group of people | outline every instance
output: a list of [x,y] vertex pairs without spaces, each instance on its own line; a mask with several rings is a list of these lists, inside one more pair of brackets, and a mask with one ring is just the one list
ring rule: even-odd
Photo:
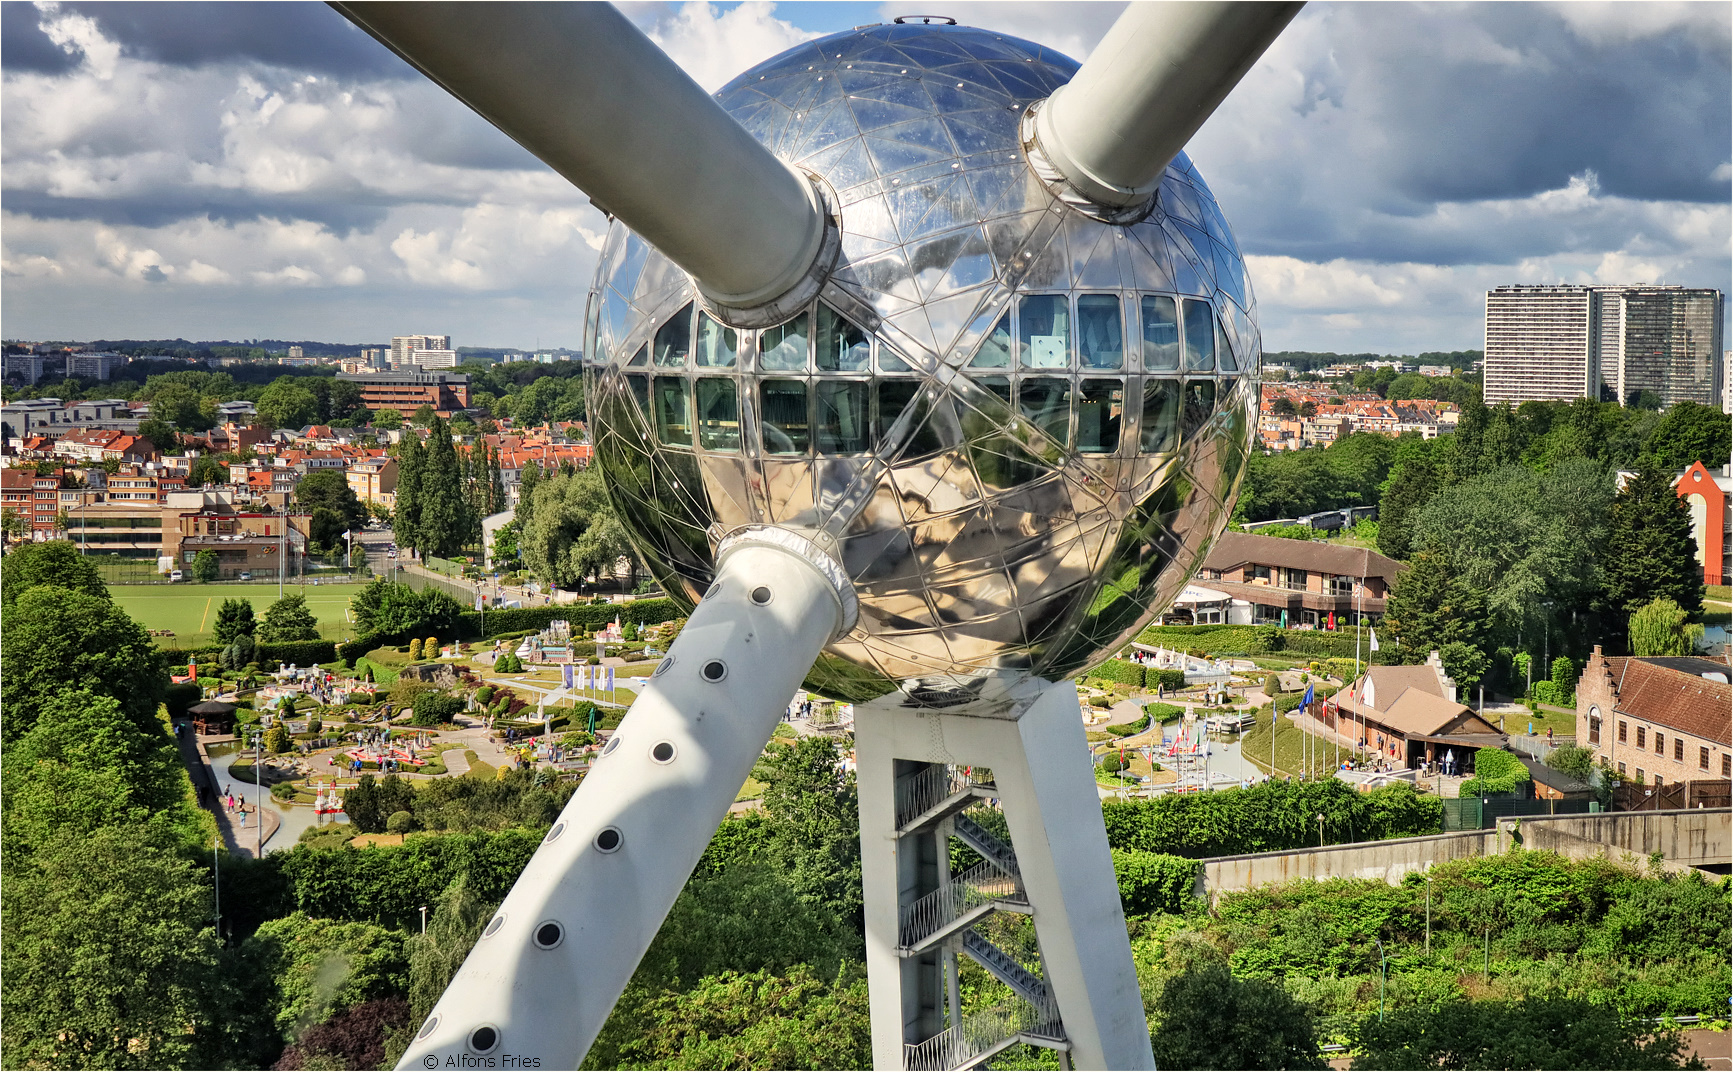
[[249,808],[245,801],[244,796],[238,799],[231,786],[224,799],[225,811],[231,816],[238,816],[238,823],[239,827],[245,827]]

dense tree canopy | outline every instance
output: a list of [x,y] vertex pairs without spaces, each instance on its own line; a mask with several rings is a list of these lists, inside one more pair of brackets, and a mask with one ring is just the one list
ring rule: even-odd
[[351,600],[351,612],[358,627],[365,633],[450,635],[460,614],[467,608],[442,590],[432,586],[417,591],[406,584],[377,579],[357,593]]
[[1329,1066],[1319,1057],[1315,1015],[1280,986],[1265,980],[1236,978],[1223,961],[1207,958],[1167,980],[1155,1002],[1156,1027],[1151,1038],[1158,1068],[1213,1069],[1324,1069]]
[[320,509],[326,510],[330,516],[323,527],[329,529],[333,519],[337,527],[334,531],[310,533],[316,543],[326,546],[334,546],[336,537],[343,531],[358,531],[366,524],[368,513],[350,485],[343,471],[334,469],[323,469],[309,473],[297,482],[295,490],[296,501],[301,507],[314,513],[316,519]]
[[632,552],[624,531],[607,498],[600,469],[590,467],[572,474],[557,473],[533,483],[531,504],[527,521],[521,504],[518,513],[523,529],[519,542],[525,565],[543,579],[568,588],[576,588],[581,580],[590,576],[611,578],[618,559]]
[[1587,611],[1603,584],[1598,559],[1603,548],[1614,491],[1612,474],[1594,462],[1579,458],[1562,463],[1545,477],[1526,467],[1511,465],[1440,491],[1412,518],[1413,545],[1446,556],[1461,582],[1484,596],[1488,611],[1513,631],[1526,624],[1530,629],[1574,610]]
[[274,428],[299,429],[314,422],[318,415],[318,401],[311,390],[290,378],[283,378],[274,382],[262,392],[256,402],[259,419]]
[[269,643],[315,640],[319,637],[316,618],[307,606],[304,595],[288,595],[272,603],[265,613],[258,635],[260,640]]
[[144,629],[106,598],[52,586],[28,589],[14,601],[6,616],[3,651],[0,655],[0,704],[5,705],[0,734],[8,743],[17,740],[34,727],[56,693],[83,688],[115,698],[135,727],[147,731],[161,731],[155,713],[167,683],[160,655]]
[[1378,503],[1381,487],[1397,454],[1398,442],[1389,437],[1370,433],[1359,433],[1345,437],[1325,448],[1251,455],[1235,518],[1252,522],[1307,515],[1317,511]]
[[1711,471],[1727,464],[1733,444],[1733,424],[1718,408],[1683,401],[1670,408],[1660,419],[1648,444],[1663,468],[1679,471],[1700,460]]
[[1702,609],[1702,569],[1696,558],[1697,548],[1692,534],[1689,506],[1673,491],[1671,474],[1662,468],[1654,455],[1645,455],[1639,462],[1635,473],[1613,499],[1606,541],[1605,572],[1605,602],[1618,621],[1654,599],[1668,598],[1690,614]]
[[44,846],[60,836],[83,837],[107,826],[124,826],[143,832],[160,845],[184,844],[198,836],[198,818],[186,797],[187,780],[178,753],[159,724],[145,730],[132,721],[116,698],[83,688],[55,693],[46,700],[35,725],[7,749],[6,791],[0,798],[0,810],[4,816],[4,846],[9,860]]
[[219,972],[210,887],[192,863],[130,826],[105,826],[85,834],[60,837],[35,851],[28,864],[11,866],[0,890],[6,925],[6,970],[0,978],[6,1012],[1,1030],[9,1065],[21,1067],[143,1069],[220,1066],[216,1047],[224,981]]
[[1397,642],[1400,662],[1422,662],[1430,652],[1458,642],[1476,646],[1487,643],[1485,600],[1481,593],[1459,576],[1445,552],[1421,552],[1415,556],[1389,599],[1385,626]]
[[243,598],[224,599],[218,610],[214,629],[216,641],[220,645],[230,644],[240,635],[254,636],[258,629],[251,600]]
[[90,559],[79,553],[75,544],[65,540],[25,543],[11,550],[0,562],[0,601],[9,606],[26,592],[41,586],[56,586],[106,600],[110,598],[107,588]]

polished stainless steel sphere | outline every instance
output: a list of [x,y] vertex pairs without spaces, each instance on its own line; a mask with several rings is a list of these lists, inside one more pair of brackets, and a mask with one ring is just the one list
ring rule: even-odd
[[741,75],[717,95],[726,109],[776,155],[810,175],[837,225],[837,265],[814,301],[749,328],[732,328],[706,307],[691,278],[616,221],[605,240],[585,322],[592,433],[610,496],[649,569],[677,600],[695,604],[710,583],[717,544],[744,525],[775,524],[818,532],[855,582],[860,620],[812,669],[811,688],[856,701],[898,690],[939,707],[994,693],[1030,675],[1059,680],[1110,656],[1174,598],[1228,520],[1254,433],[1260,343],[1251,288],[1236,243],[1209,190],[1183,154],[1170,165],[1152,208],[1129,222],[1068,199],[1030,146],[1030,108],[1075,74],[1075,62],[1032,43],[977,28],[886,24],[835,35],[797,47]]

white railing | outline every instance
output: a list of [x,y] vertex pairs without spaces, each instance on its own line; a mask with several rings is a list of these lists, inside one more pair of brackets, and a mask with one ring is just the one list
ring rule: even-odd
[[932,765],[912,777],[897,782],[895,795],[896,823],[900,827],[954,795],[971,787],[990,784],[989,772],[972,767],[969,774],[950,766]]
[[914,947],[973,909],[998,901],[1023,901],[1024,897],[1018,876],[988,858],[950,879],[936,890],[903,908],[900,913],[900,942],[905,947]]
[[959,1068],[971,1060],[1008,1041],[1025,1034],[1057,1040],[1063,1037],[1063,1029],[1056,1009],[1052,1006],[1038,1007],[1016,998],[1007,1002],[964,1018],[961,1023],[922,1042],[904,1047],[904,1068],[913,1072],[934,1072]]

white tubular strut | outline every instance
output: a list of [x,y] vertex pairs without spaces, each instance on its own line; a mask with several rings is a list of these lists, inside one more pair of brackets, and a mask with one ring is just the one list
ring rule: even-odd
[[1297,2],[1207,2],[1130,4],[1071,81],[1047,98],[1036,118],[1036,132],[1042,150],[1078,192],[1100,205],[1125,206],[1142,203],[1154,194],[1169,163],[1304,5]]
[[723,546],[714,583],[553,827],[397,1066],[401,1069],[507,1067],[575,1068],[582,1060],[821,648],[853,620],[854,592],[837,587],[840,569],[798,535],[773,530],[757,532]]

